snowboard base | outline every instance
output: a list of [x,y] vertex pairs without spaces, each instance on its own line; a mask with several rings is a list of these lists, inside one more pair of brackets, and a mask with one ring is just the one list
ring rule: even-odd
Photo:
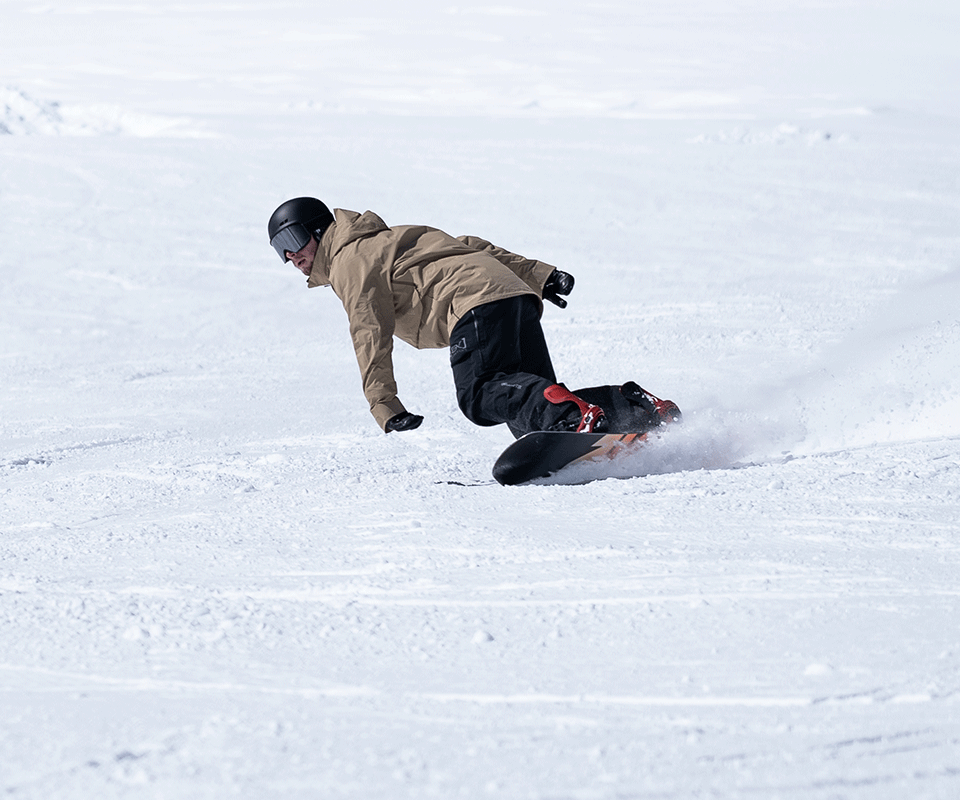
[[648,434],[596,433],[585,433],[553,431],[541,431],[527,434],[509,445],[500,456],[493,467],[493,476],[501,485],[515,485],[550,476],[567,467],[586,462],[612,460],[625,453],[637,450],[646,442]]

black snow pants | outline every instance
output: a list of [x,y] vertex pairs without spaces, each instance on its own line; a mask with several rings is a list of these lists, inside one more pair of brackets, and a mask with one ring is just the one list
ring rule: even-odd
[[516,438],[532,431],[549,429],[570,414],[572,404],[555,405],[544,399],[544,389],[557,382],[540,323],[538,302],[533,295],[521,295],[475,307],[461,318],[451,333],[450,356],[459,407],[468,419],[482,427],[506,423]]
[[[540,323],[538,302],[532,295],[524,295],[478,306],[467,313],[455,326],[451,335],[450,355],[459,406],[468,419],[482,427],[506,423],[516,438],[533,431],[556,429],[575,430],[579,417],[577,406],[571,402],[553,404],[544,398],[544,390],[557,382]],[[619,386],[606,385],[573,390],[578,397],[603,409],[608,433],[642,433],[662,423],[655,409],[638,386],[632,382]]]

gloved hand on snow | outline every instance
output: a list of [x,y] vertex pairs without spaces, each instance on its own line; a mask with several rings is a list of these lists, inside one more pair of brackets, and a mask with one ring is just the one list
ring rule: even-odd
[[559,296],[561,295],[569,295],[574,287],[575,281],[574,277],[568,273],[555,269],[548,278],[543,289],[543,300],[549,300],[561,308],[565,308],[568,303]]
[[423,416],[412,414],[406,411],[398,414],[389,419],[385,426],[385,431],[388,433],[396,431],[406,431],[418,428],[424,420]]

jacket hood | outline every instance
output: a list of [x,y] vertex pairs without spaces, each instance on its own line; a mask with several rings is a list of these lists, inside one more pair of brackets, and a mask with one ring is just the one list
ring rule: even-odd
[[307,284],[311,288],[316,286],[329,285],[329,277],[330,265],[334,257],[344,248],[357,240],[389,230],[385,222],[376,214],[369,210],[362,213],[336,208],[334,212],[335,222],[328,227],[321,240]]

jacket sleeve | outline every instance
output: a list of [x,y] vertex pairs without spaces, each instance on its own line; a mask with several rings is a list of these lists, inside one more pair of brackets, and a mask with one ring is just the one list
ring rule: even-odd
[[391,417],[406,410],[398,398],[392,360],[395,321],[392,294],[386,278],[374,259],[365,256],[362,247],[352,246],[357,252],[340,256],[348,268],[339,270],[331,270],[331,285],[341,300],[348,317],[351,336],[360,371],[363,389],[372,414],[383,430]]
[[527,258],[498,247],[488,241],[476,236],[461,236],[457,239],[475,250],[487,253],[495,258],[510,269],[537,293],[542,298],[544,285],[555,267],[544,262]]

